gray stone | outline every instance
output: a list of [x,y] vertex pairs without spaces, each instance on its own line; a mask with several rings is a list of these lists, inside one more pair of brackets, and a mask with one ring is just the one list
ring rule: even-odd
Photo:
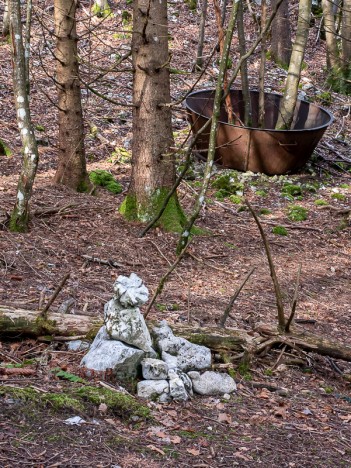
[[151,357],[157,355],[152,348],[152,343],[149,331],[147,327],[144,319],[138,308],[122,308],[115,299],[111,299],[105,306],[104,312],[106,329],[111,339],[123,341],[125,343],[136,347],[146,352],[150,353]]
[[180,377],[175,370],[171,369],[168,374],[169,380],[170,395],[174,400],[179,401],[184,401],[188,400],[189,396],[189,395],[186,389],[183,381]]
[[207,371],[202,374],[198,372],[192,371],[187,374],[191,378],[194,392],[203,395],[229,394],[236,390],[236,385],[234,379],[227,374],[214,372],[212,371]]
[[165,321],[162,321],[159,326],[153,329],[152,333],[158,348],[161,352],[162,359],[167,363],[169,368],[178,368],[185,372],[191,370],[202,370],[211,366],[211,351],[206,347],[190,343],[189,341],[183,338],[174,336],[172,331]]
[[168,368],[167,364],[163,361],[158,359],[146,358],[141,362],[142,368],[142,374],[144,379],[149,380],[165,380],[168,375]]
[[137,383],[137,395],[141,398],[149,399],[153,399],[158,397],[164,394],[169,395],[169,384],[167,380],[144,380]]
[[131,273],[130,277],[123,276],[119,276],[116,281],[114,285],[115,299],[119,301],[122,306],[127,307],[133,307],[140,306],[147,302],[148,298],[148,290],[139,277],[135,273]]
[[142,350],[130,347],[124,344],[119,341],[111,340],[106,331],[106,327],[102,327],[99,331],[89,351],[84,357],[81,362],[81,366],[91,370],[103,372],[112,369],[115,376],[120,379],[136,378],[138,367],[145,354]]
[[67,343],[67,349],[70,351],[82,351],[90,348],[90,343],[85,341],[79,340],[73,340]]

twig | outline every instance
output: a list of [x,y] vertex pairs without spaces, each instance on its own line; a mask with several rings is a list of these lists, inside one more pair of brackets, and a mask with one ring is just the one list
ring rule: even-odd
[[100,258],[87,255],[81,255],[81,257],[90,262],[92,262],[104,265],[111,266],[115,268],[124,268],[125,266],[111,259],[107,260],[101,259]]
[[64,286],[70,275],[70,273],[67,273],[62,279],[61,281],[57,287],[54,293],[42,311],[41,310],[40,317],[43,318],[45,321],[47,318],[47,313],[49,309]]
[[231,271],[215,266],[208,262],[206,262],[196,256],[190,252],[188,252],[188,255],[192,258],[200,263],[216,270],[230,275],[234,275],[235,274]]
[[226,321],[230,313],[235,301],[243,288],[255,269],[255,267],[253,267],[248,273],[231,298],[227,306],[219,323],[222,328],[224,328],[225,324]]
[[261,223],[253,209],[247,199],[245,198],[245,202],[249,209],[257,225],[261,235],[264,245],[270,269],[271,277],[273,282],[276,299],[278,315],[278,323],[281,330],[285,330],[285,322],[284,309],[282,300],[282,296],[279,283],[277,277],[273,261],[271,254],[270,247],[266,236],[263,230]]
[[144,317],[146,319],[155,301],[158,296],[162,291],[165,284],[169,276],[173,271],[181,260],[186,252],[187,249],[191,242],[190,240],[185,246],[174,262],[170,267],[166,273],[161,279],[155,293],[154,294],[149,305],[148,306],[145,312]]
[[297,304],[298,296],[298,291],[300,282],[300,278],[302,266],[301,263],[299,265],[296,282],[294,294],[292,303],[291,312],[289,317],[285,326],[285,332],[289,334],[289,328],[292,321],[294,317]]
[[277,368],[283,357],[285,351],[287,347],[287,345],[284,345],[284,346],[281,351],[276,362],[271,369],[271,371],[273,371]]

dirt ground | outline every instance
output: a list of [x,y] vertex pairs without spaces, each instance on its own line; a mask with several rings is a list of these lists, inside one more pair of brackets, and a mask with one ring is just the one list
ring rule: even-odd
[[[351,415],[350,364],[292,350],[275,349],[247,365],[233,364],[238,389],[229,399],[196,396],[187,403],[162,405],[149,401],[150,416],[146,418],[86,400],[79,411],[68,404],[59,406],[37,403],[47,394],[69,394],[87,383],[74,382],[74,376],[82,376],[78,365],[84,353],[68,351],[64,343],[18,338],[0,341],[0,466],[67,467],[229,467],[233,466],[332,467],[351,466]],[[50,67],[49,53],[43,49],[38,62],[39,41],[35,40],[40,27],[36,22],[33,34],[33,54],[37,61],[33,73],[32,103],[34,124],[46,128],[40,132],[40,162],[32,199],[30,233],[13,235],[3,225],[0,231],[0,304],[29,309],[39,309],[46,303],[65,274],[70,271],[70,278],[50,309],[55,312],[69,299],[74,304],[69,313],[102,316],[104,304],[111,298],[113,284],[118,275],[139,274],[152,294],[174,258],[178,235],[156,228],[140,239],[141,224],[125,222],[118,210],[129,184],[131,164],[112,154],[122,148],[130,150],[131,124],[129,108],[113,107],[92,94],[84,93],[88,169],[108,169],[122,184],[124,192],[116,196],[100,188],[95,195],[79,194],[52,184],[56,163],[56,111],[41,92],[51,88],[51,80],[39,65]],[[296,318],[303,322],[298,326],[350,345],[351,279],[350,213],[341,213],[351,205],[350,146],[350,120],[345,96],[332,93],[329,108],[336,117],[308,165],[297,174],[278,177],[255,175],[239,176],[246,196],[259,216],[271,246],[287,311],[292,298],[299,264],[302,269]],[[171,323],[188,323],[200,326],[216,326],[230,298],[250,269],[256,269],[236,301],[227,326],[251,331],[260,323],[277,323],[275,298],[262,240],[250,213],[228,199],[219,199],[213,186],[197,224],[204,232],[194,237],[189,251],[170,278],[150,314],[151,319],[166,319]],[[9,45],[4,41],[0,48],[1,103],[0,136],[12,150],[12,157],[0,156],[0,222],[4,222],[14,203],[17,179],[21,165],[21,152],[11,95]],[[197,39],[197,18],[183,2],[170,4],[170,25],[174,64],[178,69],[189,70]],[[110,51],[127,45],[128,37],[114,38],[116,18],[104,21],[104,28],[85,45],[95,50],[94,63],[111,60]],[[303,79],[325,91],[324,44],[315,45],[316,27],[312,31]],[[195,179],[183,181],[178,196],[185,211],[190,214],[201,177],[202,163],[196,162]],[[101,92],[110,92],[113,99],[130,99],[130,76],[118,75],[100,84]],[[87,382],[95,388],[118,388],[120,384],[133,394],[136,385],[100,377]],[[172,77],[172,95],[177,100],[195,78],[190,75]],[[280,92],[282,71],[268,62],[267,85]],[[187,129],[182,107],[174,113],[174,129],[177,143]],[[292,204],[306,208],[306,221],[292,221],[288,216]],[[87,261],[85,255],[118,262],[119,268]],[[289,198],[282,188],[288,184],[300,185],[301,194]],[[208,49],[214,43],[214,17],[211,11],[208,27]],[[17,393],[17,389],[33,389],[39,397],[34,401]],[[249,67],[254,87],[257,82],[257,65],[254,57]],[[77,414],[86,421],[82,425],[69,425],[64,422]],[[201,85],[212,84],[216,73],[211,69],[203,79]],[[286,235],[275,234],[272,230],[276,226],[285,227]],[[247,24],[248,41],[253,39],[253,25]],[[51,207],[62,208],[49,215],[43,212]],[[88,65],[84,60],[83,71],[87,76]],[[98,128],[98,136],[91,131],[92,125]],[[57,377],[57,367],[65,372]]]

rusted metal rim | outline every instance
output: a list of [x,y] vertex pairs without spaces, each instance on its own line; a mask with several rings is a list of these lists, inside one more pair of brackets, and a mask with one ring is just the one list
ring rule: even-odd
[[[308,128],[294,128],[287,130],[277,130],[274,128],[264,128],[252,126],[238,125],[229,123],[224,120],[219,119],[219,122],[228,126],[261,131],[265,132],[265,131],[281,133],[282,132],[299,132],[312,131],[326,129],[334,121],[334,117],[332,113],[326,109],[322,107],[302,99],[298,99],[298,102],[302,103],[302,105],[306,105],[311,108],[314,108],[323,114],[325,114],[325,122],[321,125],[315,126]],[[188,111],[193,112],[207,120],[211,117],[199,111],[191,105],[192,100],[195,105],[196,103],[196,99],[201,93],[208,96],[203,98],[209,102],[214,100],[215,88],[206,88],[192,92],[185,98],[185,105]],[[271,96],[276,97],[279,102],[284,95],[277,93],[265,93],[265,97],[269,97]],[[250,90],[250,95],[259,95],[259,91]],[[231,93],[240,92],[242,91],[238,89],[231,89]],[[206,107],[205,103],[204,107]]]

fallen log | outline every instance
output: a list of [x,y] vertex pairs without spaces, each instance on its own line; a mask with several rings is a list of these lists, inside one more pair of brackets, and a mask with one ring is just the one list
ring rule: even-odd
[[[176,324],[171,326],[175,334],[183,337],[194,343],[206,346],[216,353],[232,354],[236,355],[247,352],[251,354],[259,355],[268,348],[282,344],[288,347],[331,357],[351,362],[351,346],[345,343],[332,340],[313,334],[295,326],[288,334],[281,334],[273,325],[259,325],[253,333],[238,329],[202,327]],[[103,323],[102,318],[82,315],[74,315],[49,312],[47,321],[40,316],[41,312],[37,310],[28,310],[0,305],[0,337],[5,337],[15,336],[19,338],[27,336],[38,337],[45,335],[56,337],[83,335],[89,339],[93,338]]]

